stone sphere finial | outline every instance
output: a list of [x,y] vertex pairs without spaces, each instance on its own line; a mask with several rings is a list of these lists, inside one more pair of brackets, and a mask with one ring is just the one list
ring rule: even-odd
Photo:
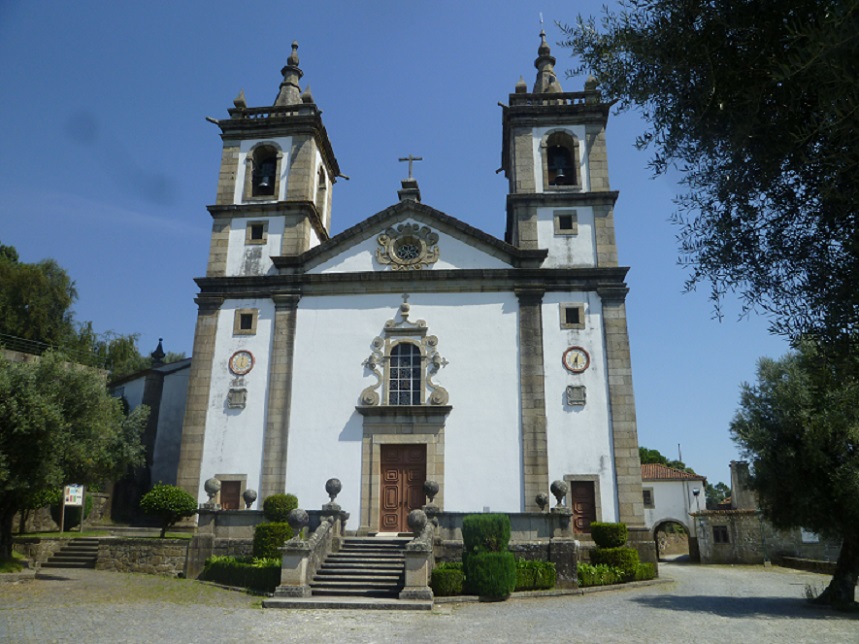
[[409,527],[414,534],[420,534],[426,525],[428,520],[426,513],[419,509],[415,509],[410,512],[407,519]]
[[252,489],[247,489],[242,493],[242,497],[246,505],[246,509],[250,509],[250,508],[257,499],[258,495],[256,491]]
[[555,497],[557,501],[556,507],[564,507],[563,501],[567,493],[568,489],[567,483],[562,480],[556,480],[551,483],[550,490]]
[[292,528],[296,536],[300,533],[301,530],[309,524],[309,515],[304,509],[296,508],[288,512],[287,521]]
[[340,480],[336,478],[331,478],[326,481],[325,488],[326,492],[329,496],[330,502],[333,503],[335,499],[342,489],[342,484]]
[[436,495],[438,494],[440,487],[436,481],[428,480],[423,483],[423,491],[429,500],[429,504],[432,504]]
[[209,498],[209,502],[213,502],[214,497],[217,495],[221,488],[221,481],[215,478],[211,478],[206,480],[204,484],[204,489],[207,494]]
[[549,504],[549,498],[547,494],[542,492],[537,495],[535,500],[542,513],[545,512]]

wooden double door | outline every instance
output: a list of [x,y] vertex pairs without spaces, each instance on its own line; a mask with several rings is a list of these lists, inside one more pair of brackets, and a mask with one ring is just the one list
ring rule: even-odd
[[595,485],[593,481],[570,481],[570,504],[572,512],[572,516],[574,532],[579,533],[590,533],[590,526],[591,522],[596,521],[596,510]]
[[410,510],[419,509],[424,505],[425,496],[423,490],[423,485],[426,479],[426,445],[381,445],[380,463],[381,469],[380,532],[409,532],[407,520]]

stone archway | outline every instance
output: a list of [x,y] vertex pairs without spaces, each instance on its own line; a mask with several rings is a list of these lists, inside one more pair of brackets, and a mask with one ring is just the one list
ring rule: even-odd
[[672,518],[666,518],[658,521],[654,524],[653,535],[657,550],[657,558],[662,561],[664,557],[672,557],[686,555],[690,554],[689,534],[688,529],[683,522]]

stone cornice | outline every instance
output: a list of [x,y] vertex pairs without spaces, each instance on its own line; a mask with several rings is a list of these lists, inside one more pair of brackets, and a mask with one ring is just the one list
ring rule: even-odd
[[324,226],[322,219],[316,206],[313,202],[304,200],[292,200],[288,201],[252,202],[238,204],[217,204],[206,206],[212,218],[227,217],[242,217],[246,218],[282,216],[292,214],[307,217],[318,237],[324,242],[330,238]]

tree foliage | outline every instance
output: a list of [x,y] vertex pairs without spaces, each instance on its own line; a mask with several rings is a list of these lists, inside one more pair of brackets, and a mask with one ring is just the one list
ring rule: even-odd
[[697,474],[694,470],[686,465],[683,461],[669,459],[657,450],[644,447],[639,447],[640,460],[641,464],[659,464],[692,474]]
[[[153,359],[141,354],[137,346],[138,334],[120,335],[112,332],[97,333],[91,322],[76,323],[71,307],[78,298],[74,283],[69,276],[55,261],[50,259],[31,264],[21,262],[15,247],[0,245],[0,321],[0,344],[37,354],[49,348],[60,349],[74,362],[107,370],[113,380],[150,367]],[[184,354],[168,353],[164,360],[165,364],[185,358]]]
[[752,464],[751,487],[757,492],[759,504],[768,520],[780,528],[803,527],[843,542],[833,581],[821,597],[821,601],[839,606],[852,605],[859,571],[859,407],[855,404],[859,396],[859,367],[839,364],[824,359],[814,345],[804,342],[798,350],[779,360],[760,359],[756,385],[743,384],[741,391],[740,407],[731,425],[732,436]]
[[60,488],[67,483],[95,483],[122,474],[128,466],[140,464],[143,458],[140,437],[150,410],[142,405],[125,417],[120,401],[108,395],[103,377],[94,370],[69,363],[59,354],[48,352],[37,361],[26,363],[12,363],[0,357],[0,559],[11,555],[12,518],[17,511],[30,505],[34,492]]
[[657,174],[676,167],[681,173],[685,191],[677,197],[681,263],[690,268],[689,288],[709,282],[716,306],[726,292],[739,291],[747,307],[770,314],[773,330],[795,339],[811,334],[831,341],[859,333],[859,191],[859,11],[859,0],[622,0],[619,12],[606,11],[600,22],[580,17],[574,26],[564,26],[565,43],[583,62],[574,72],[592,71],[609,99],[619,101],[620,110],[637,107],[649,125],[636,144],[652,150],[652,167]]
[[140,510],[145,514],[158,517],[161,523],[161,530],[160,537],[164,539],[167,529],[183,518],[191,516],[197,511],[197,501],[193,496],[181,488],[171,485],[158,483],[143,496],[140,502]]

